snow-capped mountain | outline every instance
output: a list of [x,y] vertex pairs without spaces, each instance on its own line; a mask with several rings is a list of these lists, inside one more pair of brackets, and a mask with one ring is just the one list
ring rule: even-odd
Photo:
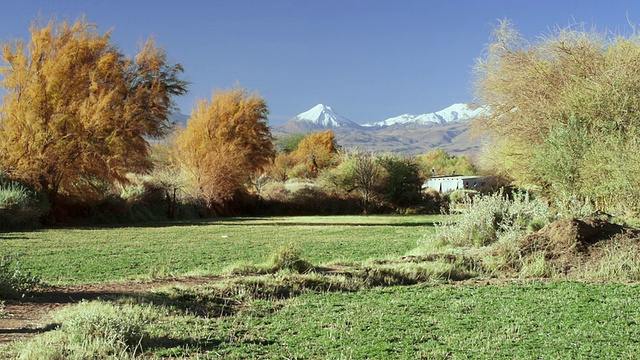
[[471,108],[468,104],[456,103],[442,110],[436,112],[418,115],[405,114],[387,119],[383,121],[364,124],[361,126],[368,127],[383,127],[397,125],[417,124],[422,125],[437,124],[454,123],[476,117],[482,114],[485,110],[481,107]]
[[321,126],[325,128],[346,127],[358,127],[359,125],[337,113],[330,107],[322,104],[318,104],[309,110],[296,116],[293,120],[297,122],[306,122]]
[[469,134],[470,120],[475,117],[482,114],[485,110],[479,107],[465,104],[455,104],[437,112],[419,115],[412,115],[406,114],[383,121],[361,125],[357,124],[334,112],[330,107],[320,104],[311,109],[298,115],[285,124],[273,127],[272,131],[277,136],[281,134],[304,133],[319,131],[330,129],[334,132],[338,144],[346,148],[357,148],[370,150],[383,153],[388,152],[408,154],[423,154],[436,148],[440,148],[454,154],[477,154],[482,144],[480,138],[471,138]]
[[359,129],[361,126],[341,115],[337,113],[330,107],[322,104],[318,104],[309,110],[298,115],[282,126],[285,130],[292,131],[305,131],[342,128],[350,128]]

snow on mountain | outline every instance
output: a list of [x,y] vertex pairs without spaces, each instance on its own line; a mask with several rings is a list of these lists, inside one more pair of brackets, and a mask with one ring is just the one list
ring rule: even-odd
[[442,110],[436,112],[418,115],[405,114],[378,122],[363,124],[364,127],[382,127],[395,125],[418,124],[426,125],[431,124],[438,124],[453,123],[469,119],[477,116],[481,114],[485,111],[482,107],[471,108],[466,104],[458,103],[450,106]]
[[318,104],[309,110],[298,115],[291,120],[292,122],[301,123],[307,123],[310,125],[326,128],[349,127],[359,127],[361,126],[333,111],[331,107],[322,104]]

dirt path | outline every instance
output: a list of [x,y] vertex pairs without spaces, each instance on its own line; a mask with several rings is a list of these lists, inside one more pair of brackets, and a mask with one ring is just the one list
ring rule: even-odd
[[83,300],[95,300],[101,298],[118,297],[143,293],[155,288],[174,285],[191,286],[197,286],[219,281],[221,277],[192,277],[190,278],[173,278],[156,280],[145,282],[119,282],[70,286],[56,286],[43,288],[34,295],[17,301],[5,301],[4,316],[0,318],[0,344],[6,343],[17,340],[23,340],[40,333],[50,330],[56,326],[51,324],[53,313],[62,308],[79,302]]

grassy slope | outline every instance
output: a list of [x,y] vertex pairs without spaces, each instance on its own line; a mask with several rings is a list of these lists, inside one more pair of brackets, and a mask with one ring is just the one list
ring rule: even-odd
[[294,244],[300,249],[302,258],[316,265],[329,262],[344,261],[348,262],[402,255],[416,246],[416,243],[439,217],[433,216],[379,216],[361,217],[317,217],[228,219],[187,224],[166,223],[140,227],[85,229],[58,229],[30,232],[0,234],[0,250],[20,253],[26,269],[41,275],[45,282],[65,284],[114,281],[138,276],[178,274],[190,272],[218,273],[228,266],[240,262],[255,264],[265,261],[278,246]]

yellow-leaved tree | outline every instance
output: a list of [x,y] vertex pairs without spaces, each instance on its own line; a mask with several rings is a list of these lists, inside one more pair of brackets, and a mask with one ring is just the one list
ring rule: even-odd
[[177,137],[177,148],[179,157],[187,169],[192,173],[195,186],[199,196],[209,210],[220,215],[227,215],[229,205],[236,195],[245,191],[252,175],[262,171],[271,163],[275,153],[272,134],[267,124],[268,107],[265,100],[256,94],[250,94],[244,89],[233,89],[213,92],[211,102],[204,100],[199,102],[188,120],[186,129]]
[[314,177],[317,176],[319,170],[329,166],[337,153],[337,147],[334,134],[331,130],[327,130],[324,132],[316,132],[308,135],[303,139],[300,142],[297,149],[290,154],[300,164],[306,164],[308,171],[308,176]]
[[476,66],[478,98],[485,103],[489,111],[474,122],[476,128],[486,132],[494,139],[483,160],[492,170],[514,180],[516,185],[538,189],[562,206],[571,206],[577,199],[613,213],[626,212],[636,213],[640,206],[640,69],[640,35],[636,32],[629,36],[613,36],[608,32],[598,32],[593,28],[578,26],[554,29],[546,35],[529,42],[506,20],[495,29],[495,37]]
[[144,171],[150,168],[148,137],[161,137],[170,129],[169,115],[173,107],[172,96],[186,94],[186,83],[178,76],[184,71],[180,65],[168,63],[165,52],[150,39],[143,45],[135,58],[125,57],[110,41],[110,33],[99,34],[95,25],[81,19],[73,23],[49,21],[45,26],[31,26],[29,42],[15,41],[6,43],[1,47],[4,64],[0,69],[2,75],[3,101],[0,111],[0,169],[10,177],[27,183],[47,194],[54,212],[60,195],[74,196],[84,198],[99,194],[99,190],[116,181],[124,181],[127,173]]

